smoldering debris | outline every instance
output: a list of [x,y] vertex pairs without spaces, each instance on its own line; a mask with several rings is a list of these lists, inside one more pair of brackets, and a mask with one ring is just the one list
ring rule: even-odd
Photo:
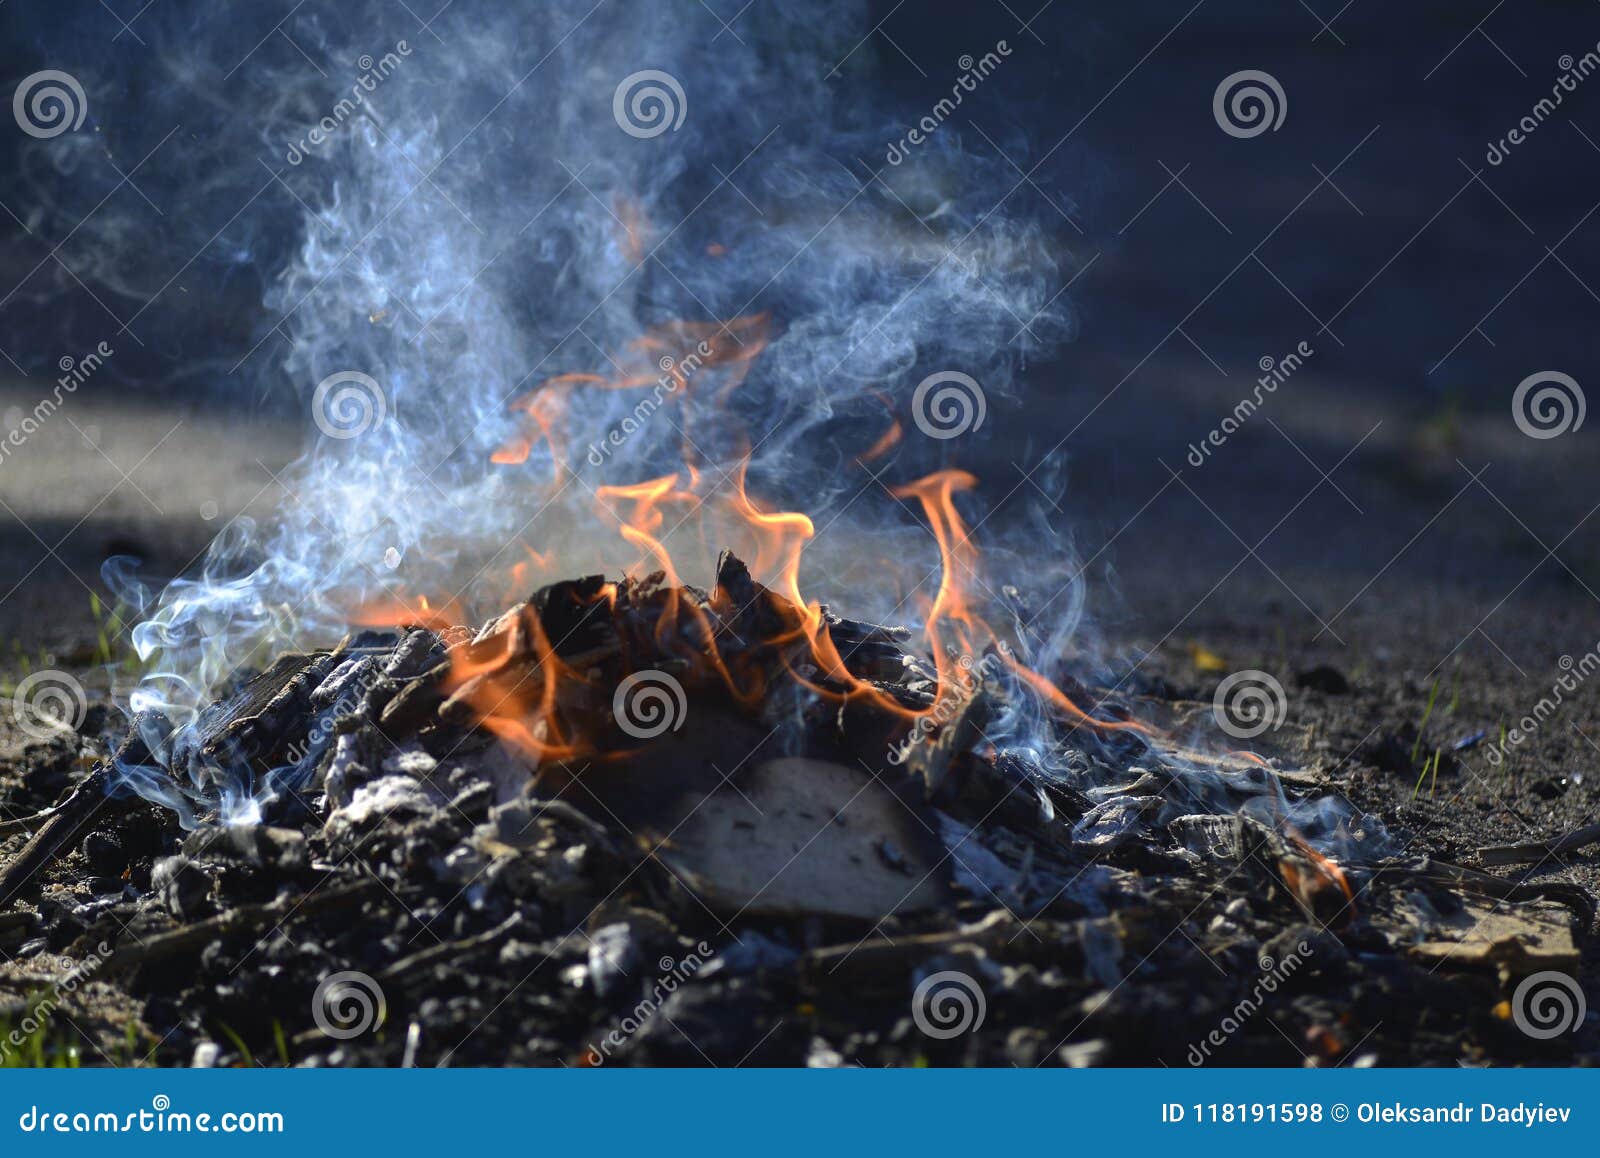
[[[1121,703],[1054,711],[1055,746],[1033,751],[985,743],[985,723],[1041,693],[1013,676],[940,683],[938,658],[911,652],[908,633],[821,610],[811,636],[802,611],[726,555],[710,592],[651,577],[552,584],[478,630],[437,626],[357,633],[329,650],[284,656],[206,708],[188,733],[141,721],[122,750],[90,772],[7,865],[0,945],[23,972],[48,954],[110,950],[96,977],[132,1002],[160,1062],[280,1060],[297,1064],[1260,1064],[1417,1063],[1475,1056],[1554,1063],[1592,1054],[1592,1031],[1542,1039],[1520,1032],[1510,1001],[1532,975],[1573,964],[1595,914],[1588,894],[1406,855],[1375,820],[1320,804],[1314,771],[1285,778],[1258,758],[1194,753],[1158,731],[1106,727],[1131,718]],[[155,766],[193,815],[105,791],[123,768]]]

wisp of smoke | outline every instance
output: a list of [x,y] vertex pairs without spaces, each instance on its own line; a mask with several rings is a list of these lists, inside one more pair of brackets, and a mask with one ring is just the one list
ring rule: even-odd
[[[354,610],[402,592],[448,592],[466,606],[491,597],[522,542],[580,568],[586,541],[555,514],[602,483],[632,482],[678,469],[686,448],[717,477],[747,454],[753,490],[804,507],[822,527],[814,567],[887,504],[855,501],[864,478],[845,467],[930,373],[955,370],[978,380],[991,405],[1004,398],[1017,359],[1071,334],[1055,239],[1008,208],[1016,174],[1002,158],[965,152],[952,124],[894,168],[878,160],[909,117],[873,106],[868,8],[855,0],[813,0],[751,7],[730,33],[694,3],[555,0],[534,6],[458,0],[427,23],[393,2],[309,3],[288,15],[165,2],[140,19],[137,64],[98,45],[105,29],[85,27],[77,62],[98,131],[38,143],[26,169],[51,222],[78,220],[101,192],[87,152],[107,149],[166,214],[152,230],[149,208],[123,190],[80,224],[92,264],[80,271],[151,350],[170,356],[178,374],[247,405],[289,385],[307,414],[307,453],[285,476],[281,507],[259,525],[239,519],[220,534],[199,571],[154,590],[124,582],[145,617],[133,636],[149,672],[129,699],[185,726],[242,665],[343,632]],[[535,439],[520,462],[490,461],[523,427],[513,404],[556,374],[618,375],[631,341],[660,327],[727,323],[760,315],[771,342],[730,391],[725,367],[641,418],[638,390],[578,389],[565,396],[562,439]],[[901,452],[934,463],[950,447],[925,438]],[[1077,624],[1078,595],[1064,599],[1062,635]],[[47,299],[54,272],[41,270],[28,293]]]

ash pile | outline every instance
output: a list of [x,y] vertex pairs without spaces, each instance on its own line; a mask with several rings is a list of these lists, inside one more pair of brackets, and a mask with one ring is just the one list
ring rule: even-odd
[[[1570,886],[1532,884],[1407,853],[1406,837],[1334,800],[1320,778],[1247,753],[1203,753],[1173,740],[1197,732],[1177,702],[1109,703],[1057,673],[1050,682],[1027,667],[1023,640],[989,639],[978,654],[918,654],[906,631],[801,608],[724,553],[710,592],[654,577],[557,583],[475,632],[441,624],[352,634],[332,650],[282,656],[179,729],[151,713],[58,804],[0,846],[0,950],[40,979],[59,961],[88,962],[94,992],[128,1012],[155,1064],[466,1065],[955,1065],[1563,1063],[1596,1056],[1593,1030],[1544,1034],[1529,983],[1575,973],[1595,916],[1591,897]],[[109,1033],[93,1010],[78,1010],[85,1034]]]

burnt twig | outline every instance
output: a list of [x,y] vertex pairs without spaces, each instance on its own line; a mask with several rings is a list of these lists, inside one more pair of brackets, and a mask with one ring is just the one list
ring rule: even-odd
[[377,878],[369,878],[349,886],[263,904],[242,906],[187,926],[118,949],[107,964],[108,969],[136,968],[202,949],[221,937],[256,933],[295,916],[307,915],[358,903],[381,892],[385,887]]
[[1478,855],[1484,866],[1499,866],[1540,862],[1563,853],[1575,851],[1600,842],[1600,824],[1591,824],[1557,838],[1514,845],[1490,846],[1479,849]]
[[9,904],[30,886],[39,874],[61,855],[106,800],[111,781],[109,764],[100,763],[49,816],[13,861],[0,872],[0,909]]

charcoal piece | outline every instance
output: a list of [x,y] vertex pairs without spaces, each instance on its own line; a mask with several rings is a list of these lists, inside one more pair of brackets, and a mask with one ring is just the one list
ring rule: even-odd
[[906,626],[887,626],[846,618],[838,615],[825,605],[822,610],[825,621],[834,640],[842,648],[846,645],[873,643],[894,645],[909,641],[914,633]]
[[191,736],[185,736],[175,757],[177,764],[194,774],[206,766],[232,768],[242,766],[270,768],[291,740],[301,738],[310,724],[312,695],[338,662],[332,652],[285,654],[264,672],[249,681],[236,694],[202,711]]
[[836,636],[833,640],[846,669],[858,679],[897,682],[909,676],[921,674],[915,657],[909,656],[895,643],[868,641],[841,643]]
[[793,639],[802,622],[803,611],[790,601],[753,579],[748,568],[732,551],[725,549],[718,556],[716,585],[709,598],[711,606],[736,637],[754,644],[776,639]]
[[939,791],[954,760],[971,748],[980,736],[989,711],[985,693],[980,688],[958,700],[948,696],[935,701],[928,716],[921,717],[913,725],[910,732],[888,759],[921,784],[926,797],[931,800]]
[[609,602],[602,593],[607,580],[602,575],[591,575],[575,580],[550,585],[537,590],[530,601],[539,615],[539,621],[549,643],[558,656],[569,657],[607,647],[617,639]]
[[476,822],[486,821],[495,802],[495,785],[480,779],[464,764],[450,778],[451,789],[460,788],[450,802],[451,809],[466,819]]
[[386,629],[362,629],[344,637],[335,649],[338,654],[349,656],[379,654],[386,655],[392,652],[401,641],[401,633]]
[[180,848],[186,856],[211,862],[234,862],[269,869],[275,873],[293,875],[308,866],[309,858],[305,837],[298,830],[262,825],[203,825],[186,836]]
[[204,916],[210,907],[211,879],[189,856],[181,854],[157,860],[152,872],[152,886],[171,915],[181,921],[193,922]]
[[1016,901],[1023,881],[1023,874],[1004,861],[987,847],[976,829],[934,810],[935,828],[950,858],[948,864],[954,884],[976,900],[985,903],[995,903],[997,899]]
[[1243,847],[1238,818],[1233,816],[1206,814],[1195,814],[1176,817],[1167,824],[1167,830],[1178,844],[1204,859],[1230,862],[1240,860]]
[[515,661],[533,657],[535,653],[533,636],[529,625],[530,605],[520,602],[480,627],[465,650],[474,661],[491,662],[496,660]]
[[476,723],[479,717],[479,709],[474,705],[483,701],[485,691],[493,686],[499,672],[484,672],[470,677],[459,685],[449,696],[437,702],[436,714],[439,720],[449,724],[468,725]]
[[1142,834],[1167,802],[1160,796],[1119,796],[1097,805],[1081,818],[1073,827],[1074,842],[1103,850],[1114,849]]
[[[319,773],[321,788],[326,792],[329,803],[335,807],[342,807],[350,802],[359,788],[374,778],[382,755],[373,749],[373,744],[387,742],[367,731],[353,731],[340,734],[336,740],[332,757],[323,764]],[[320,786],[315,777],[312,783],[313,788]]]
[[127,866],[128,858],[121,839],[116,833],[105,830],[91,832],[84,840],[82,850],[90,872],[100,877],[118,877]]
[[445,698],[436,681],[422,676],[403,685],[382,709],[379,719],[379,727],[385,735],[397,741],[410,736],[431,718],[438,715]]
[[1031,780],[1019,771],[1018,761],[997,762],[983,756],[970,756],[958,762],[946,790],[934,802],[967,817],[1005,826],[1019,832],[1036,833],[1038,838],[1048,840],[1054,835],[1052,828],[1058,820],[1071,821],[1087,809],[1054,793],[1042,784]]
[[445,649],[438,636],[429,629],[418,627],[409,630],[394,650],[384,666],[384,674],[394,680],[401,681],[417,676],[435,666],[446,658]]
[[1070,820],[1079,818],[1092,807],[1092,803],[1069,774],[1040,760],[1030,751],[1012,748],[1001,750],[993,759],[993,770],[1008,786],[1018,782],[1026,782],[1040,798],[1040,810],[1051,815],[1059,814]]
[[310,703],[314,708],[323,709],[337,706],[346,711],[352,710],[363,694],[381,675],[382,664],[379,658],[370,654],[345,657],[311,694]]
[[713,597],[720,605],[735,609],[744,608],[755,601],[764,589],[753,578],[747,566],[731,550],[723,549],[719,554],[716,570],[716,583]]

